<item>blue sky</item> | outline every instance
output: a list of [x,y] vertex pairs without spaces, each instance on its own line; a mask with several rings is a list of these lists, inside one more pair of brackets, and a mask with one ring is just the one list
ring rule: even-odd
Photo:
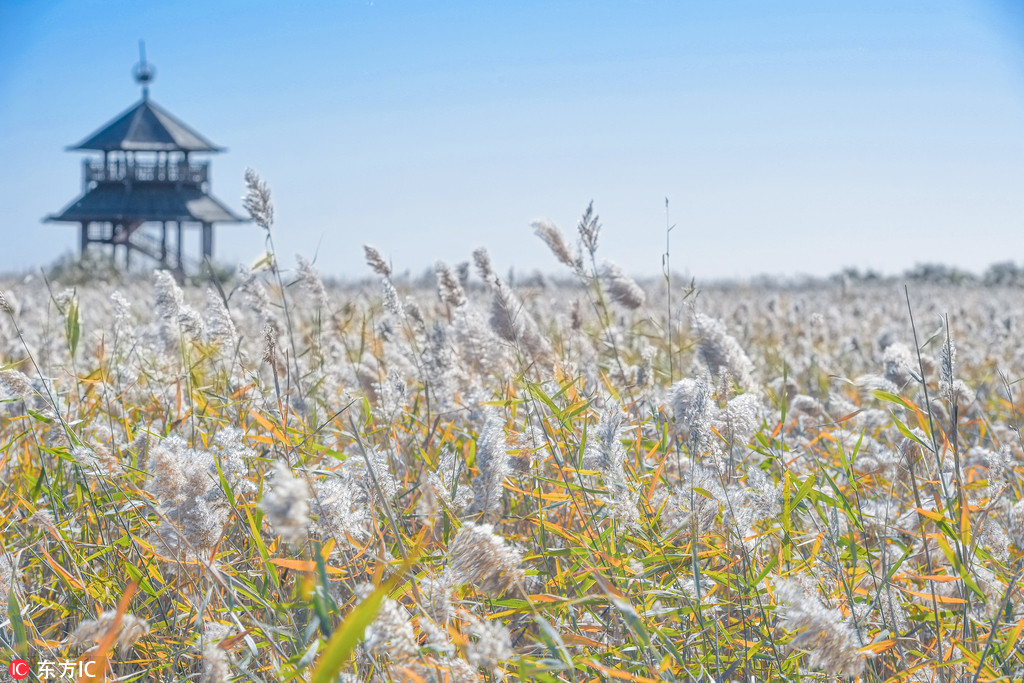
[[[71,201],[80,190],[81,154],[64,151],[135,102],[140,94],[130,75],[141,37],[158,72],[151,97],[229,152],[213,157],[213,193],[240,212],[244,168],[255,167],[272,186],[277,213],[275,241],[286,262],[296,253],[313,256],[326,275],[363,276],[361,245],[369,242],[390,256],[397,270],[419,273],[439,259],[457,263],[485,245],[501,269],[558,271],[558,265],[528,228],[531,220],[550,217],[568,234],[591,198],[604,224],[599,253],[635,273],[658,273],[664,248],[665,196],[671,201],[673,263],[699,278],[784,274],[827,274],[849,266],[897,273],[919,262],[943,262],[979,271],[993,261],[1022,260],[1024,236],[1024,16],[1012,3],[985,1],[692,2],[647,0],[608,2],[206,2],[36,1],[0,0],[0,248],[0,271],[42,265],[76,246],[74,226],[39,222]],[[220,227],[218,255],[225,262],[257,259],[264,243],[257,227]]]

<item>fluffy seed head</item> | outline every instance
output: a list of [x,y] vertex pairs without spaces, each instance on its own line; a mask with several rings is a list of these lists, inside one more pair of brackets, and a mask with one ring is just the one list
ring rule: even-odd
[[525,577],[521,568],[522,558],[519,552],[507,545],[503,537],[494,533],[492,524],[470,524],[465,526],[458,532],[449,549],[448,558],[447,577],[453,585],[469,583],[475,587],[479,592],[488,596],[499,597]]
[[[98,643],[114,628],[117,615],[115,610],[107,610],[95,619],[84,620],[67,640],[70,645],[76,645]],[[124,614],[121,618],[116,639],[116,644],[122,651],[130,647],[140,638],[149,633],[150,627],[147,621],[130,614]]]
[[474,262],[480,275],[481,279],[489,284],[493,284],[496,281],[497,277],[494,271],[487,250],[481,247],[474,250],[473,255]]
[[808,651],[808,667],[815,669],[820,668],[829,673],[845,676],[859,676],[863,671],[865,664],[865,656],[857,651],[861,648],[854,629],[838,610],[826,608],[815,596],[808,595],[795,581],[783,580],[777,584],[777,594],[780,602],[781,620],[787,629],[799,631],[789,647]]
[[237,331],[223,300],[213,289],[207,289],[206,294],[205,326],[204,326],[206,342],[212,345],[229,349],[234,346],[237,340]]
[[227,652],[221,647],[219,643],[208,643],[203,647],[202,658],[202,669],[201,676],[199,680],[200,683],[227,683],[230,676],[230,666]]
[[248,212],[253,222],[268,232],[274,220],[274,211],[271,199],[271,192],[269,187],[262,179],[256,171],[250,168],[245,171],[245,180],[247,191],[243,199],[243,206]]
[[940,389],[945,398],[952,404],[958,403],[959,385],[964,386],[962,382],[955,380],[956,347],[951,338],[947,336],[945,342],[941,348],[940,355]]
[[643,305],[646,299],[645,291],[616,264],[610,261],[605,261],[602,268],[602,272],[609,294],[614,301],[630,309],[636,309]]
[[131,318],[131,305],[127,298],[120,291],[116,291],[111,294],[110,298],[115,308],[115,318],[120,325],[127,324]]
[[720,320],[698,313],[694,319],[694,328],[700,338],[699,355],[714,377],[725,374],[747,391],[754,391],[758,386],[753,378],[754,366],[735,338],[728,334],[725,324]]
[[289,468],[279,461],[275,466],[275,471],[269,491],[265,492],[261,507],[274,529],[285,541],[298,543],[306,539],[309,525],[309,502],[310,494],[308,486],[304,480],[294,476]]
[[297,255],[298,270],[300,279],[305,289],[313,295],[322,307],[327,303],[327,294],[325,286],[317,270],[312,263],[301,255]]
[[435,265],[435,271],[437,279],[438,291],[439,296],[443,302],[451,306],[456,307],[463,306],[466,302],[465,294],[459,279],[449,266],[443,262],[439,261]]
[[165,270],[159,270],[154,273],[154,304],[158,316],[168,322],[177,322],[183,303],[183,293],[171,274]]
[[15,370],[4,370],[0,372],[0,393],[10,397],[23,397],[31,390],[31,381],[26,375],[19,371]]
[[531,224],[535,234],[547,245],[555,257],[562,263],[570,268],[575,272],[579,273],[582,268],[579,254],[574,254],[565,241],[563,236],[557,227],[549,220],[538,220]]
[[501,509],[504,491],[503,482],[508,473],[508,458],[502,419],[496,414],[491,414],[480,432],[476,448],[476,465],[481,474],[472,481],[474,496],[472,511],[477,513],[494,514]]
[[222,647],[222,642],[231,632],[231,628],[215,622],[205,622],[203,626],[202,637],[203,646],[202,651],[202,670],[199,683],[227,683],[230,677],[230,664],[227,650]]
[[497,620],[484,620],[470,613],[464,613],[469,623],[469,631],[471,638],[467,644],[467,657],[470,663],[478,667],[493,668],[501,661],[508,660],[514,656],[509,631]]
[[[373,622],[366,628],[364,646],[367,651],[379,655],[386,656],[394,663],[405,662],[415,657],[418,650],[417,639],[407,610],[392,598],[385,597]],[[373,585],[363,584],[356,588],[357,593],[363,600],[373,592]]]
[[379,251],[373,247],[368,245],[364,245],[364,251],[367,264],[379,275],[386,278],[390,277],[392,270],[390,266]]
[[593,201],[591,201],[581,218],[578,224],[578,230],[581,242],[583,246],[592,257],[596,251],[599,232],[601,227],[598,216],[593,209]]
[[0,590],[5,594],[9,594],[13,587],[18,576],[18,563],[17,559],[6,552],[0,550]]

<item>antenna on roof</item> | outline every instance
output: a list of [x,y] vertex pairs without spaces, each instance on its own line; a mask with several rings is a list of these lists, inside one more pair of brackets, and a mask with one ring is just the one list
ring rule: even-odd
[[134,79],[142,88],[142,95],[144,100],[148,99],[149,91],[149,84],[155,77],[155,68],[148,64],[146,60],[144,40],[139,40],[140,60],[135,66],[133,70],[133,75]]

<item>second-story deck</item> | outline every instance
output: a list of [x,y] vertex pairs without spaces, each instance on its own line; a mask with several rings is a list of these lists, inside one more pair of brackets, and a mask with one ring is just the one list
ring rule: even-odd
[[96,182],[150,183],[154,182],[175,183],[200,186],[206,183],[209,177],[209,162],[162,161],[154,162],[128,162],[122,159],[113,159],[108,162],[89,160],[83,160],[83,178],[86,185]]

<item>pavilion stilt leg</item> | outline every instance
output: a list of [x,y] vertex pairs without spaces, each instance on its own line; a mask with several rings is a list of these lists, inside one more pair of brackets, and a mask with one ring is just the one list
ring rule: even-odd
[[176,250],[177,249],[175,266],[179,271],[184,272],[183,259],[183,233],[181,221],[176,222],[177,233]]
[[202,252],[204,260],[208,261],[212,260],[213,250],[213,234],[212,225],[208,223],[202,223]]
[[161,225],[161,238],[160,259],[160,263],[162,267],[166,268],[167,264],[167,225],[165,220]]

